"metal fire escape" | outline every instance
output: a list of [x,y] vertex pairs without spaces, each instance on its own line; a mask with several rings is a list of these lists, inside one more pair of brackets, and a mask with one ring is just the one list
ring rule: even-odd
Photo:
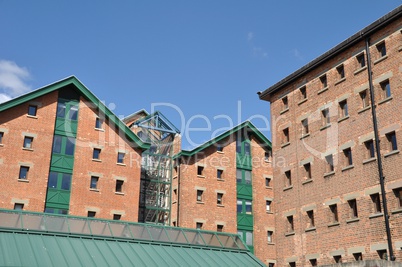
[[151,147],[142,153],[140,191],[139,210],[139,214],[138,218],[139,222],[144,222],[162,224],[170,224],[171,196],[172,163],[173,145],[175,135],[179,133],[178,129],[173,126],[160,112],[155,112],[136,122],[130,127],[139,127],[137,134],[143,141],[151,144]]

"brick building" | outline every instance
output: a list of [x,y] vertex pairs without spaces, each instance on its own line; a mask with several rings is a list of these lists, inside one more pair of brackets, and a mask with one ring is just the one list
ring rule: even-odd
[[402,139],[401,122],[402,92],[402,6],[386,15],[303,67],[259,94],[260,99],[270,101],[273,139],[273,151],[275,162],[273,169],[275,204],[275,228],[274,241],[276,245],[279,266],[310,266],[395,257],[398,262],[402,260],[402,168],[402,156],[399,151]]

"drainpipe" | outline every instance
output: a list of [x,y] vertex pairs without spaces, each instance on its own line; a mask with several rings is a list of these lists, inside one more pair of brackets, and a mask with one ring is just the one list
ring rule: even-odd
[[180,191],[181,191],[180,187],[181,169],[181,155],[178,159],[177,166],[177,177],[178,181],[177,196],[177,211],[176,224],[178,228],[180,226],[179,222],[180,218],[180,202],[181,204],[180,197]]
[[380,182],[381,191],[383,208],[385,223],[389,255],[389,258],[391,261],[395,261],[395,257],[393,252],[391,232],[390,231],[389,218],[387,205],[385,188],[383,172],[381,156],[380,149],[380,144],[379,140],[378,129],[374,99],[374,94],[372,73],[371,66],[371,59],[369,51],[370,39],[368,36],[365,41],[366,45],[367,67],[369,82],[369,87],[371,104],[372,116],[374,131],[375,141],[376,153],[378,164],[378,170]]

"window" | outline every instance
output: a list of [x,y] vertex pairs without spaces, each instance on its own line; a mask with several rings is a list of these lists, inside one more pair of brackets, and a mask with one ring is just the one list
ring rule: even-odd
[[367,89],[362,91],[359,94],[361,101],[362,105],[362,109],[363,108],[369,107],[369,98],[368,91]]
[[103,127],[103,120],[99,118],[96,118],[95,124],[95,128],[98,129],[102,129]]
[[393,190],[397,201],[397,208],[402,208],[402,188],[397,188]]
[[252,201],[250,200],[246,200],[245,202],[246,214],[251,214],[252,212]]
[[76,106],[71,106],[68,118],[71,120],[77,120],[78,111],[78,107]]
[[217,179],[223,179],[223,170],[218,169],[217,172]]
[[275,267],[275,263],[268,263],[268,267]]
[[270,186],[271,182],[271,178],[265,178],[265,185],[266,187],[270,187],[271,185]]
[[349,166],[353,165],[352,154],[352,152],[351,148],[347,148],[343,150],[344,158],[344,162],[345,166]]
[[370,195],[373,205],[373,209],[374,213],[380,213],[382,212],[381,205],[380,195],[381,194],[378,193]]
[[272,150],[269,150],[265,152],[264,156],[264,160],[268,162],[271,162],[272,160]]
[[29,105],[28,110],[28,115],[31,116],[36,116],[37,114],[37,106],[33,105]]
[[339,79],[341,79],[345,78],[345,76],[344,65],[341,65],[337,67],[336,70],[337,70]]
[[217,144],[217,151],[219,152],[223,152],[223,145],[219,144]]
[[382,90],[382,95],[383,99],[385,99],[389,97],[391,97],[391,89],[390,85],[389,80],[386,80],[382,82],[381,81],[380,86]]
[[48,188],[59,189],[66,190],[70,190],[71,183],[71,179],[72,175],[71,174],[55,172],[53,171],[49,173],[48,180]]
[[301,98],[301,100],[307,99],[307,95],[306,86],[304,86],[299,89]]
[[197,202],[202,202],[203,198],[203,190],[197,190],[197,199],[196,197]]
[[125,154],[126,153],[118,152],[117,157],[117,163],[122,164],[124,164],[124,160]]
[[14,206],[14,210],[23,210],[24,206],[24,204],[22,203],[15,203]]
[[204,167],[202,166],[197,166],[197,175],[199,176],[203,176]]
[[288,103],[288,97],[286,96],[282,98],[283,108],[282,110],[287,110],[289,108]]
[[252,183],[252,176],[251,171],[242,169],[237,169],[236,172],[236,177],[237,183],[241,183],[250,184]]
[[395,132],[389,132],[391,133],[387,133],[386,136],[388,143],[388,147],[389,151],[394,151],[398,150],[397,145],[396,135]]
[[62,154],[72,156],[74,155],[75,141],[75,139],[71,137],[62,136],[58,135],[55,135],[54,138],[53,143],[53,147],[52,152],[56,154]]
[[92,217],[90,218],[95,217],[96,213],[95,211],[88,211],[87,213],[87,217]]
[[353,256],[356,261],[362,261],[363,260],[362,255],[362,253],[360,252],[358,253],[353,253]]
[[201,230],[203,226],[203,223],[199,222],[196,222],[196,228],[197,230]]
[[308,118],[304,119],[301,121],[302,127],[302,136],[309,134],[309,130],[308,119],[306,119]]
[[342,100],[344,101],[339,102],[339,116],[340,118],[344,118],[348,116],[349,115],[348,112],[348,107],[347,100]]
[[25,166],[20,166],[19,177],[19,179],[24,179],[24,180],[28,179],[28,177],[29,167]]
[[33,137],[24,137],[23,148],[30,149],[32,149]]
[[385,260],[387,260],[387,250],[385,249],[381,250],[377,250],[378,255],[380,259]]
[[326,126],[330,124],[330,122],[329,109],[327,108],[321,111],[322,117],[322,126]]
[[350,218],[358,218],[357,202],[356,199],[350,199],[352,200],[348,200],[348,204],[350,208]]
[[282,144],[286,144],[290,142],[289,135],[289,128],[285,128],[284,130],[283,128],[283,137]]
[[311,266],[317,266],[317,259],[310,259],[310,262]]
[[305,173],[305,177],[308,181],[308,179],[312,179],[311,170],[311,163],[307,163],[303,165],[303,166]]
[[296,262],[289,262],[289,267],[296,267]]
[[120,220],[122,215],[120,214],[113,214],[113,220]]
[[271,212],[271,205],[272,201],[268,200],[266,200],[266,212]]
[[326,173],[329,173],[334,171],[333,155],[331,153],[329,156],[328,154],[325,158],[327,164],[326,165]]
[[314,211],[312,210],[308,210],[310,211],[307,211],[308,222],[308,226],[306,227],[311,228],[315,227],[314,215]]
[[292,181],[291,172],[290,170],[286,171],[285,172],[285,178],[286,178],[285,182],[285,186],[288,187],[292,185]]
[[287,216],[287,232],[294,232],[294,222],[292,214],[291,216]]
[[223,227],[225,226],[218,224],[217,227],[217,232],[223,232]]
[[366,158],[368,159],[373,158],[375,157],[374,142],[373,140],[368,140],[364,143],[366,150]]
[[100,160],[101,149],[95,148],[93,150],[93,159]]
[[338,222],[338,211],[337,204],[334,204],[329,206],[331,214],[331,222],[334,223]]
[[116,180],[115,192],[117,192],[121,193],[123,188],[123,185],[124,181],[122,180]]
[[98,187],[98,185],[99,177],[93,176],[91,176],[90,184],[90,188],[93,189],[97,189]]
[[320,81],[322,85],[322,87],[323,89],[327,87],[328,86],[327,81],[327,77],[328,76],[324,75],[320,77]]
[[0,132],[0,144],[4,144],[3,143],[4,132]]
[[340,255],[336,255],[334,256],[333,257],[335,262],[338,263],[342,263],[342,256]]
[[237,232],[241,239],[245,242],[248,247],[253,246],[253,232],[251,231],[242,230]]
[[237,213],[250,214],[252,214],[252,201],[250,200],[241,199],[237,199]]
[[366,66],[365,59],[365,55],[366,54],[362,53],[356,56],[357,63],[358,61],[359,68],[362,68]]
[[223,205],[223,193],[217,193],[217,204],[219,205]]
[[377,43],[376,47],[379,54],[379,58],[386,56],[386,49],[385,42],[382,42],[378,44]]
[[77,120],[78,116],[78,104],[76,101],[72,101],[62,100],[59,99],[59,101],[57,107],[57,118],[63,119],[76,120]]
[[269,243],[273,243],[273,231],[267,231],[267,242]]

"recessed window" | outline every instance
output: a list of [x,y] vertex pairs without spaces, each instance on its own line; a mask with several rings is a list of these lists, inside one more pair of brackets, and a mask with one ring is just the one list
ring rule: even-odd
[[204,171],[204,167],[202,166],[197,166],[197,175],[202,176]]
[[329,206],[331,215],[331,219],[330,217],[332,223],[334,223],[338,222],[338,209],[337,204],[334,204]]
[[275,267],[275,263],[268,263],[268,267]]
[[289,128],[285,128],[284,130],[283,128],[283,133],[282,144],[285,144],[290,142],[289,132]]
[[394,151],[398,150],[396,136],[395,132],[391,132],[386,134],[386,138],[388,142],[388,150],[390,151]]
[[362,53],[358,55],[357,54],[356,58],[359,68],[362,68],[366,66],[365,55],[366,54]]
[[33,139],[33,137],[24,137],[23,148],[30,149],[32,149]]
[[267,242],[269,243],[273,243],[273,231],[267,231]]
[[250,214],[252,214],[252,201],[250,200],[241,199],[237,199],[237,213]]
[[301,100],[307,99],[307,93],[306,86],[304,86],[299,89]]
[[217,226],[217,232],[223,232],[223,230],[224,226],[219,224]]
[[29,167],[25,166],[20,166],[19,177],[19,179],[24,179],[24,180],[28,179]]
[[23,210],[24,206],[24,204],[22,203],[15,203],[14,206],[14,210]]
[[123,191],[123,187],[124,181],[122,180],[116,180],[115,192],[117,192],[121,193]]
[[361,101],[362,105],[362,109],[363,108],[369,107],[369,98],[368,91],[367,89],[362,91],[359,94]]
[[223,152],[223,145],[221,144],[217,144],[217,146],[216,147],[218,152]]
[[265,185],[266,187],[270,187],[271,185],[271,178],[265,178]]
[[91,217],[92,218],[96,216],[96,212],[94,211],[88,211],[87,213],[87,217]]
[[339,79],[341,79],[345,78],[345,76],[344,65],[341,65],[336,68],[338,75]]
[[371,201],[372,199],[373,208],[373,212],[376,213],[381,213],[382,211],[381,204],[380,195],[381,194],[378,193],[370,195]]
[[98,185],[99,177],[95,176],[91,176],[90,184],[90,188],[93,189],[97,189],[98,187]]
[[237,183],[250,184],[252,183],[252,178],[251,171],[248,170],[238,169],[236,171],[236,177]]
[[71,120],[77,120],[78,114],[78,107],[76,106],[71,106],[70,109],[68,117]]
[[350,218],[357,218],[358,216],[357,202],[356,199],[350,199],[352,200],[348,200],[348,204],[350,209]]
[[219,205],[223,205],[223,193],[217,193],[217,204]]
[[282,102],[283,106],[282,105],[282,110],[285,110],[289,108],[288,103],[288,97],[286,96],[282,98]]
[[287,232],[294,232],[294,222],[292,214],[291,216],[287,216]]
[[354,256],[355,261],[362,261],[363,260],[362,253],[360,252],[358,253],[353,253],[353,258]]
[[368,140],[364,142],[364,143],[366,150],[366,159],[370,159],[375,157],[374,142],[373,140]]
[[37,106],[33,105],[29,105],[28,110],[28,115],[31,116],[36,116],[37,114]]
[[342,100],[344,101],[339,102],[339,116],[340,118],[344,118],[348,116],[349,116],[348,109],[348,105],[347,100]]
[[376,46],[379,56],[379,58],[386,56],[387,52],[386,51],[386,47],[385,42],[382,42],[376,45]]
[[196,197],[197,202],[202,202],[203,198],[203,190],[197,190],[197,199]]
[[307,163],[303,165],[305,176],[306,179],[309,180],[307,179],[312,179],[311,168],[311,163]]
[[324,75],[320,77],[320,83],[321,81],[322,88],[326,88],[328,86],[327,81],[327,77],[328,76]]
[[125,153],[119,152],[118,151],[117,158],[117,163],[122,164],[124,164]]
[[325,158],[326,162],[326,173],[329,173],[334,171],[333,155],[331,153],[329,156],[328,154]]
[[347,148],[343,150],[344,158],[344,164],[345,166],[349,166],[353,165],[352,155],[352,151],[351,148]]
[[289,262],[289,267],[296,267],[296,262]]
[[264,160],[268,162],[271,162],[272,160],[272,150],[269,150],[265,152],[264,156]]
[[307,135],[309,132],[308,118],[306,118],[301,121],[302,127],[302,136]]
[[292,185],[292,181],[291,172],[290,170],[286,171],[285,172],[285,186],[288,187]]
[[322,126],[326,126],[330,124],[330,120],[329,109],[327,108],[321,111],[322,122]]
[[113,214],[113,220],[121,220],[121,214]]
[[246,200],[245,203],[245,210],[246,208],[245,213],[248,214],[252,214],[252,201],[250,200]]
[[389,80],[386,80],[380,83],[380,84],[382,92],[382,95],[383,99],[390,97],[391,97],[391,89],[390,85]]
[[95,148],[93,150],[93,159],[100,160],[101,149]]
[[271,212],[271,205],[272,201],[268,200],[266,200],[266,212]]
[[340,255],[334,255],[333,257],[335,262],[338,263],[342,263],[342,256]]
[[223,179],[223,170],[218,169],[217,172],[217,179]]
[[311,259],[309,260],[311,265],[312,266],[317,266],[317,259]]
[[380,259],[385,260],[387,260],[387,250],[385,249],[381,250],[377,250],[377,253]]
[[0,144],[4,144],[3,143],[4,132],[0,132]]
[[203,226],[203,223],[199,222],[196,222],[196,228],[197,230],[201,230]]
[[402,188],[395,188],[397,189],[393,189],[393,191],[395,195],[397,202],[397,206],[398,210],[400,208],[402,208]]
[[103,120],[99,118],[96,118],[95,124],[95,128],[98,129],[102,129],[103,127]]
[[308,212],[307,210],[308,223],[307,227],[310,228],[315,227],[314,212],[313,210],[309,210]]

